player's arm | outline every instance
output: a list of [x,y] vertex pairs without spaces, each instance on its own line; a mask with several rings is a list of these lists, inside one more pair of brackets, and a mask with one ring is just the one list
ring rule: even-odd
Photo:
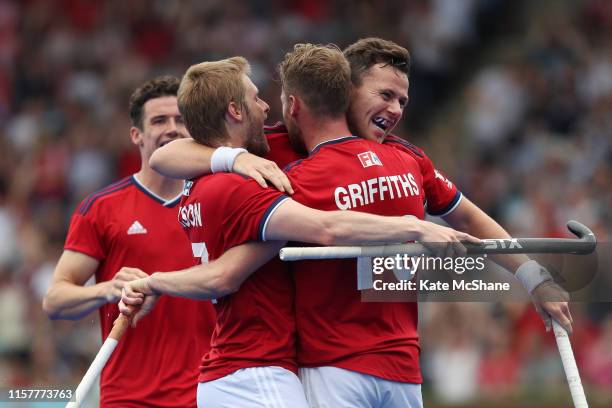
[[[316,243],[326,245],[360,243],[389,242],[401,242],[430,236],[432,240],[440,242],[467,240],[479,242],[479,240],[464,233],[413,218],[401,217],[384,217],[364,213],[347,211],[318,211],[302,205],[290,199],[285,199],[281,204],[277,205],[267,219],[261,220],[265,225],[260,237],[273,242],[249,243],[233,247],[213,262],[174,272],[155,273],[150,277],[129,282],[124,287],[120,311],[129,316],[132,312],[131,306],[137,306],[142,304],[146,296],[154,296],[163,294],[200,299],[207,299],[221,297],[236,291],[247,277],[275,255],[287,240]],[[149,311],[151,307],[136,314],[140,318]]]
[[75,251],[65,250],[61,256],[55,269],[52,282],[43,300],[43,311],[52,319],[78,319],[88,314],[92,311],[109,302],[117,302],[120,297],[122,287],[125,282],[132,279],[143,277],[140,273],[117,273],[113,280],[103,282],[92,285],[84,286],[87,281],[93,276],[99,265],[99,261],[91,256]]
[[444,242],[457,243],[461,241],[480,242],[480,240],[468,234],[411,217],[385,217],[366,213],[351,211],[320,211],[305,206],[293,200],[289,199],[276,208],[270,217],[263,233],[263,238],[267,240],[282,240],[314,243],[324,245],[344,245],[368,243],[419,241],[428,242]]
[[157,294],[177,295],[197,299],[209,299],[221,297],[237,291],[241,284],[256,270],[274,257],[286,243],[282,241],[274,241],[270,242],[251,242],[234,247],[225,252],[221,257],[208,264],[204,264],[182,271],[170,273],[157,273],[152,275],[150,280],[151,290]]
[[[477,236],[484,239],[487,238],[511,238],[505,229],[483,211],[464,196],[461,201],[454,210],[442,218],[450,225],[454,228]],[[514,271],[521,265],[530,259],[524,254],[513,254],[511,255],[491,255],[491,258],[497,263],[510,271]]]
[[[201,300],[219,298],[237,291],[243,282],[255,271],[275,256],[286,243],[282,241],[273,241],[271,242],[251,242],[234,247],[225,252],[221,257],[207,264],[201,264],[184,270],[172,272],[155,273],[146,278],[135,280],[125,284],[119,308],[122,313],[129,316],[134,309],[128,306],[141,306],[146,296],[169,295]],[[153,306],[150,306],[144,310],[137,312],[132,320],[134,324],[150,311]]]
[[219,148],[213,148],[197,143],[194,139],[177,139],[155,150],[149,160],[149,165],[156,171],[168,177],[182,179],[189,179],[216,172],[232,172],[255,179],[263,188],[267,187],[266,180],[273,184],[279,191],[293,193],[289,180],[279,167],[273,161],[267,160],[247,152],[243,149]]
[[[443,217],[449,224],[455,228],[483,238],[511,238],[505,229],[464,196],[457,207],[449,214]],[[550,279],[543,281],[532,288],[528,287],[537,310],[543,319],[548,330],[551,326],[549,314],[570,332],[572,319],[567,302],[567,294]],[[528,276],[533,275],[540,276],[543,267],[531,260],[525,254],[513,254],[511,255],[496,255],[492,257],[495,262],[518,275]]]

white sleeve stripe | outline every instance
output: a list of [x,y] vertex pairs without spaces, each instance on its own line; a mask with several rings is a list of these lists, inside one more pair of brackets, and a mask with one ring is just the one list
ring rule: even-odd
[[434,216],[443,217],[449,214],[458,206],[461,201],[463,197],[462,193],[460,192],[458,192],[459,196],[454,205],[448,209],[448,210],[443,213],[439,214],[437,214]]
[[263,216],[265,217],[262,221],[262,225],[263,225],[260,232],[260,240],[264,242],[267,241],[266,236],[266,230],[268,222],[274,213],[279,207],[280,205],[290,198],[291,197],[284,196],[275,203],[267,210],[265,215]]

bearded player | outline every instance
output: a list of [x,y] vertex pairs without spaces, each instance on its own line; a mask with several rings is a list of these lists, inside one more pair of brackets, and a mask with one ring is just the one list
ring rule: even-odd
[[[378,39],[367,39],[359,41],[344,51],[351,63],[353,87],[349,115],[351,128],[366,138],[385,142],[405,151],[419,163],[424,174],[428,174],[424,187],[430,194],[453,192],[454,186],[434,168],[421,150],[406,142],[389,134],[400,118],[408,99],[407,91],[408,85],[407,75],[409,64],[409,59],[407,51],[393,43]],[[507,256],[496,259],[510,270],[517,270],[517,275],[532,294],[538,309],[548,326],[550,314],[571,331],[571,318],[566,302],[544,302],[539,299],[538,293],[552,283],[549,276],[540,276],[540,266],[523,256]],[[428,201],[427,211],[435,215],[441,215],[453,225],[461,225],[469,231],[488,237],[508,237],[507,233],[496,223],[459,193],[455,191],[453,198],[444,205]],[[318,381],[318,388],[329,388],[330,382],[323,376]],[[179,156],[183,164],[188,162],[178,155],[171,158],[176,161]],[[315,382],[311,377],[307,387]],[[331,392],[337,394],[337,389],[331,388]],[[346,207],[346,202],[336,207]],[[337,373],[332,373],[331,378],[337,377]],[[542,312],[543,307],[547,313]]]
[[[411,240],[416,239],[457,243],[461,240],[479,241],[468,235],[422,221],[400,217],[387,218],[345,211],[319,212],[303,206],[276,191],[262,188],[254,182],[232,175],[219,174],[196,179],[186,185],[178,218],[189,236],[194,253],[205,263],[219,257],[228,249],[251,240],[295,240],[328,244]],[[291,275],[269,263],[247,279],[236,293],[216,300],[218,316],[210,351],[202,360],[198,398],[199,406],[231,406],[252,407],[281,405],[306,406],[301,385],[296,375],[294,302]],[[201,142],[213,146],[249,147],[254,152],[265,153],[268,147],[261,128],[269,106],[257,96],[257,89],[248,77],[248,65],[244,59],[236,57],[221,61],[198,64],[188,70],[179,89],[179,105],[191,134]],[[133,282],[129,287],[143,294],[168,294],[199,298],[206,297],[208,288],[203,285],[205,267],[171,273],[155,274],[150,278]],[[330,119],[323,114],[321,126],[330,137],[348,133],[344,115],[348,101],[348,65],[340,53],[336,51],[345,65],[338,88],[340,99]],[[260,264],[262,256],[249,260],[254,265]],[[392,154],[401,155],[395,149],[387,148]],[[133,301],[124,295],[125,304]],[[271,244],[270,248],[277,250],[278,244]],[[327,72],[337,68],[332,64]]]

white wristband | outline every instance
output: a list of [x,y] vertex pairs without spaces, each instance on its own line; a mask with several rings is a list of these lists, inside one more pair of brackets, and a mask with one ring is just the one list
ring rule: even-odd
[[553,279],[547,269],[540,265],[535,260],[531,260],[520,265],[515,274],[516,278],[520,281],[530,294],[539,284],[546,281],[553,280]]
[[221,146],[214,151],[211,158],[211,169],[212,173],[225,172],[232,172],[235,159],[239,154],[248,152],[243,148],[233,148],[225,146]]

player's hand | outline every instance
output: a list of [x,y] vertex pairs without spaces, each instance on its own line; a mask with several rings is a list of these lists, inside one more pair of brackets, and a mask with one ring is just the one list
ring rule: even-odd
[[554,281],[550,280],[543,282],[534,289],[531,294],[534,305],[537,311],[544,323],[547,331],[552,330],[552,324],[551,317],[557,321],[568,333],[572,334],[572,326],[573,320],[568,306],[569,294]]
[[135,327],[139,321],[153,309],[159,297],[149,286],[150,278],[145,278],[126,283],[122,291],[122,296],[118,306],[121,313],[131,318],[131,323],[132,327]]
[[469,242],[477,244],[481,242],[481,240],[469,234],[450,228],[426,221],[420,221],[422,229],[419,240],[428,250],[432,252],[432,256],[441,257],[461,257],[466,255],[466,249],[462,242]]
[[148,277],[149,275],[143,271],[137,268],[123,267],[116,273],[112,280],[107,282],[106,298],[108,303],[116,303],[120,299],[122,294],[122,290],[126,282],[132,281],[137,279],[144,278]]
[[[159,295],[151,295],[145,297],[140,306],[134,306],[125,304],[122,298],[118,305],[119,307],[120,313],[128,317],[131,326],[136,327],[138,322],[148,314],[149,314],[156,304],[159,298]],[[114,323],[116,323],[117,318]]]
[[[148,277],[131,281],[125,283],[122,289],[120,308],[120,312],[129,317],[132,313],[132,307],[141,306],[144,301],[146,296],[155,295],[159,294],[151,288],[151,276],[146,276]],[[121,305],[125,305],[125,310],[122,310]]]
[[233,172],[248,177],[250,177],[257,181],[259,185],[266,189],[267,185],[266,180],[273,184],[275,188],[282,192],[287,192],[289,195],[294,193],[293,189],[289,180],[283,171],[279,168],[275,162],[259,157],[250,153],[240,153],[235,159],[233,167]]
[[136,327],[139,321],[151,312],[159,299],[160,295],[149,295],[145,296],[144,300],[141,306],[132,317],[132,327]]

